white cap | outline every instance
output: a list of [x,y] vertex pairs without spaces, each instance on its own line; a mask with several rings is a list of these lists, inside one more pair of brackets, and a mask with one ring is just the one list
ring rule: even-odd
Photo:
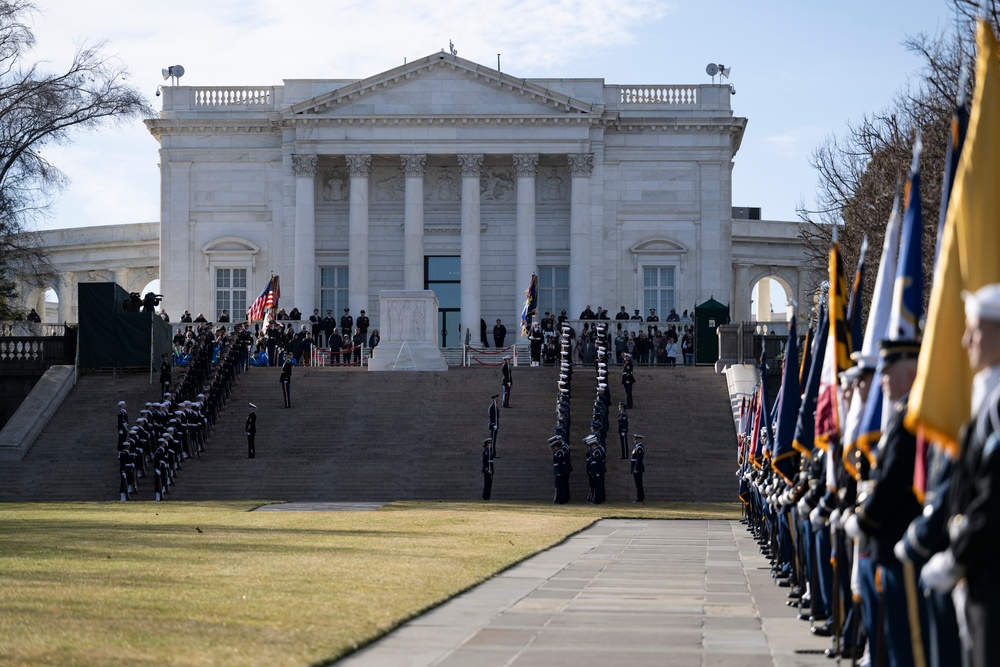
[[118,403],[118,407],[125,407],[126,405],[125,401],[119,401]]
[[983,286],[974,292],[962,291],[962,297],[965,303],[966,317],[992,321],[1000,321],[1000,283],[994,283]]

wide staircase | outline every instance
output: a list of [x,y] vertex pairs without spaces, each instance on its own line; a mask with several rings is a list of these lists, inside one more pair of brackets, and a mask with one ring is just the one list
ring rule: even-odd
[[[480,497],[482,440],[487,436],[489,396],[500,391],[500,371],[494,368],[455,368],[439,373],[379,373],[343,368],[296,368],[292,377],[292,409],[283,409],[277,368],[256,368],[242,374],[201,459],[186,461],[171,500],[249,499],[319,501],[421,499],[466,500]],[[632,431],[645,435],[646,501],[727,501],[735,499],[735,437],[725,379],[708,368],[638,368],[634,410],[630,412]],[[117,377],[84,375],[23,461],[0,464],[0,501],[107,500],[117,499],[116,401],[126,400],[133,421],[143,402],[158,398],[158,387],[145,376]],[[555,426],[557,369],[516,367],[510,409],[501,409],[493,500],[548,500],[552,497],[551,453],[546,441]],[[571,501],[585,502],[587,495],[584,436],[588,433],[595,392],[595,371],[576,368],[573,376]],[[626,501],[636,497],[627,459],[622,461],[614,416],[609,434],[606,484],[608,501]],[[257,404],[256,459],[248,460],[244,427],[248,401]],[[618,368],[611,369],[614,404],[623,397]],[[145,479],[137,498],[153,499],[152,483]]]

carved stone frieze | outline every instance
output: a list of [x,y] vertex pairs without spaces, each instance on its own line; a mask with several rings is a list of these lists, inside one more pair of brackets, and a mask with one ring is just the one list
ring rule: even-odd
[[291,156],[293,172],[296,177],[304,177],[313,176],[317,173],[318,159],[318,155],[302,155],[296,154]]
[[351,177],[366,177],[370,176],[372,167],[372,155],[368,154],[366,155],[349,155],[345,156],[349,172]]

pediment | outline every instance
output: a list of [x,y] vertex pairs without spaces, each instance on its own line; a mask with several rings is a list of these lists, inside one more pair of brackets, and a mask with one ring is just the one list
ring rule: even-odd
[[630,248],[630,252],[634,254],[680,254],[688,252],[686,247],[672,240],[664,238],[646,239],[636,244]]
[[292,106],[285,112],[288,120],[305,117],[406,116],[524,116],[529,117],[588,114],[600,118],[604,108],[578,100],[523,79],[519,79],[449,54],[441,53],[418,60],[366,79],[348,84]]

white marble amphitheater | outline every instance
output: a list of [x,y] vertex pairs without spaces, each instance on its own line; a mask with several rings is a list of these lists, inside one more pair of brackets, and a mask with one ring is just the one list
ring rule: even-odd
[[[281,306],[286,309],[367,312],[375,328],[380,323],[379,295],[382,290],[433,290],[439,300],[441,328],[450,333],[444,345],[459,345],[461,329],[500,318],[513,330],[532,271],[539,275],[539,308],[576,317],[585,306],[647,311],[689,310],[711,297],[730,305],[734,320],[749,320],[751,289],[766,277],[777,279],[789,297],[803,303],[812,278],[805,267],[798,222],[759,220],[759,210],[735,208],[731,198],[733,167],[748,121],[734,114],[729,85],[607,84],[601,79],[525,79],[442,52],[361,79],[285,80],[282,85],[246,87],[164,87],[162,112],[146,126],[160,144],[161,218],[159,222],[41,232],[54,269],[59,321],[76,321],[75,290],[79,282],[112,280],[135,292],[157,277],[173,320],[185,308],[213,319],[222,309],[242,313],[273,274],[281,276]],[[44,309],[44,289],[22,294],[24,306]]]

